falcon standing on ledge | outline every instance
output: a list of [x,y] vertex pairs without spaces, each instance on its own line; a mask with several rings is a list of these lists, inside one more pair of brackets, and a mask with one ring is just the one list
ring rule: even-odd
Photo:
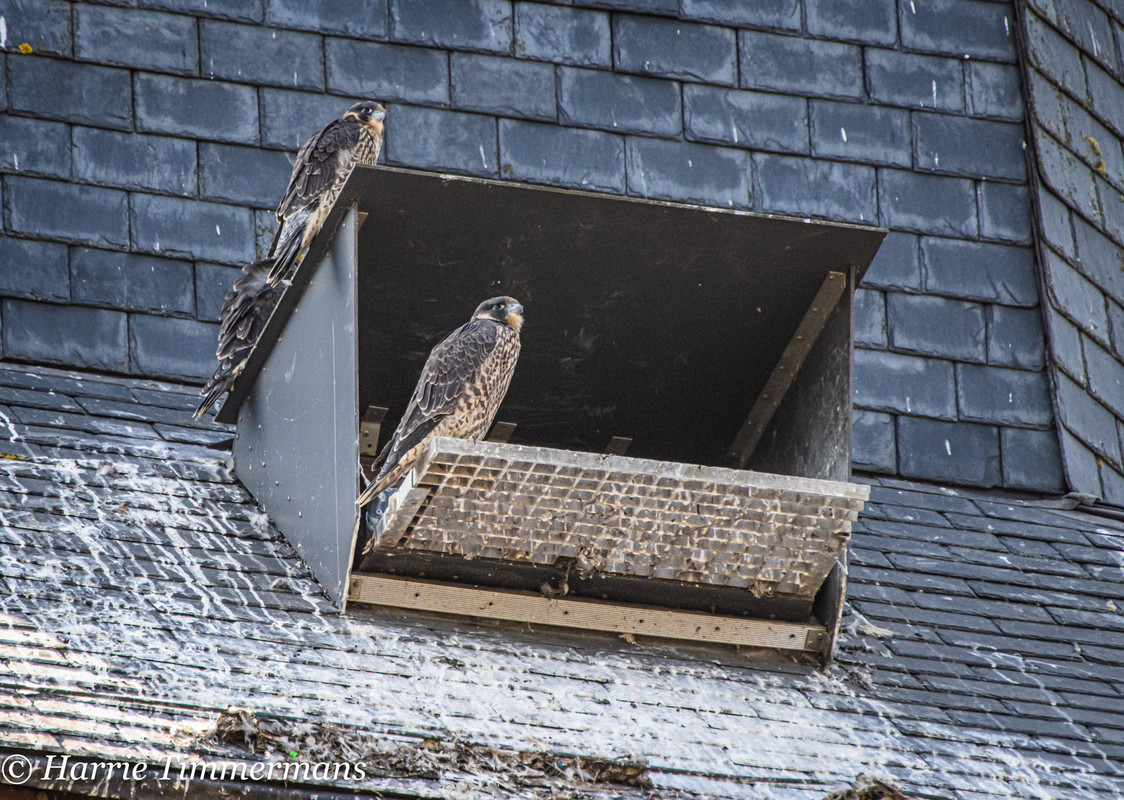
[[330,123],[306,142],[298,153],[287,190],[275,213],[281,226],[269,254],[275,263],[268,277],[271,286],[288,280],[305,255],[312,240],[320,230],[343,186],[356,164],[375,165],[380,151],[384,127],[385,109],[377,102],[365,101],[353,105],[341,118]]
[[477,440],[489,430],[510,383],[520,350],[520,333],[523,322],[523,307],[511,297],[503,296],[487,300],[478,306],[471,320],[454,331],[431,351],[408,406],[393,436],[376,459],[378,475],[356,501],[363,506],[402,478],[416,463],[429,441],[439,436]]
[[220,363],[213,376],[201,391],[203,398],[193,415],[197,420],[227,391],[234,380],[242,371],[270,316],[284,290],[283,286],[268,286],[267,277],[273,265],[271,258],[247,264],[226,296],[220,314],[221,321],[218,340],[217,356]]

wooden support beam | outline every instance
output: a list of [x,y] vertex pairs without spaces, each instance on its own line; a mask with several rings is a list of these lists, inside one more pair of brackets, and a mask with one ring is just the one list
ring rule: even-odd
[[819,336],[829,316],[836,306],[846,287],[847,279],[843,272],[829,272],[753,406],[746,420],[730,448],[729,455],[736,460],[740,468],[744,468],[782,401],[800,368]]
[[629,437],[614,436],[606,447],[604,452],[608,454],[624,456],[633,440]]
[[485,441],[497,443],[507,443],[517,427],[516,423],[498,421],[493,424],[491,431],[486,437]]
[[719,643],[780,650],[820,652],[827,640],[826,630],[820,625],[759,620],[583,599],[557,599],[527,592],[490,590],[476,587],[390,577],[358,572],[350,580],[349,601],[432,612],[614,633],[698,642]]

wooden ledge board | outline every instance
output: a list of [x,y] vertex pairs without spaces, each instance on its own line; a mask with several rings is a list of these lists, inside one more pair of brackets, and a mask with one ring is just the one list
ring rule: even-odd
[[621,633],[696,642],[719,643],[780,650],[821,652],[827,640],[825,627],[819,625],[787,623],[629,605],[601,601],[551,598],[526,592],[502,591],[361,573],[351,575],[349,601],[398,608],[614,633]]

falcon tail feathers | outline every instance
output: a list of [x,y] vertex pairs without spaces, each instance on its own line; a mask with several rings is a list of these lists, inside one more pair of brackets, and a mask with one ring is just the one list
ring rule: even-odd
[[274,251],[272,255],[274,262],[267,279],[269,285],[274,286],[285,280],[289,279],[299,262],[302,255],[304,235],[304,231],[309,215],[308,211],[302,209],[284,222],[282,229],[274,245]]

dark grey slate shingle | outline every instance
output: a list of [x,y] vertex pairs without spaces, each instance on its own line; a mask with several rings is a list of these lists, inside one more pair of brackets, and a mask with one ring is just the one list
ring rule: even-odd
[[609,72],[562,67],[558,71],[559,120],[562,124],[601,128],[617,132],[678,136],[682,130],[682,107],[679,83],[652,78],[618,75]]
[[684,84],[683,89],[684,119],[687,136],[693,140],[727,144],[748,148],[784,152],[807,153],[809,149],[807,100],[801,98],[769,93]]
[[863,95],[862,74],[862,49],[856,46],[842,43],[814,42],[802,38],[751,31],[740,31],[738,36],[740,85],[744,87],[829,97],[859,98]]
[[590,67],[610,67],[612,63],[612,51],[610,15],[605,12],[520,2],[515,5],[515,31],[514,54],[518,57],[539,59],[559,64]]
[[128,310],[137,310],[168,314],[192,315],[195,309],[194,270],[190,262],[84,248],[73,248],[70,261],[72,291],[73,299],[80,304]]
[[127,322],[125,312],[6,299],[2,301],[3,349],[6,357],[41,362],[75,365],[91,369],[124,372],[128,367]]
[[253,87],[238,84],[204,80],[199,80],[141,73],[135,79],[137,119],[137,129],[146,132],[162,133],[235,143],[252,144],[259,142],[257,92]]
[[728,28],[649,17],[618,15],[613,19],[613,62],[617,70],[722,85],[736,85],[738,65],[737,42],[734,31]]
[[199,39],[196,20],[189,16],[158,12],[80,4],[74,7],[75,56],[83,60],[189,75],[199,75]]
[[103,127],[128,130],[133,124],[133,98],[129,70],[44,58],[30,57],[12,58],[8,66],[8,97],[12,109],[31,113],[41,118],[62,120]]
[[201,72],[203,76],[248,83],[318,90],[325,88],[324,46],[322,37],[307,33],[273,29],[255,25],[243,25],[220,21],[204,20],[200,22]]
[[450,84],[453,106],[459,109],[516,117],[551,121],[557,117],[555,77],[555,69],[552,65],[495,56],[460,53],[450,55]]
[[345,35],[361,38],[384,38],[388,31],[387,0],[267,0],[265,20],[269,25]]
[[109,131],[85,127],[75,127],[72,134],[75,177],[85,182],[108,186],[190,196],[196,195],[197,186],[196,145],[193,141],[171,137]]
[[598,131],[562,128],[538,123],[501,119],[499,125],[500,172],[506,178],[620,194],[625,192],[625,150],[623,137]]

